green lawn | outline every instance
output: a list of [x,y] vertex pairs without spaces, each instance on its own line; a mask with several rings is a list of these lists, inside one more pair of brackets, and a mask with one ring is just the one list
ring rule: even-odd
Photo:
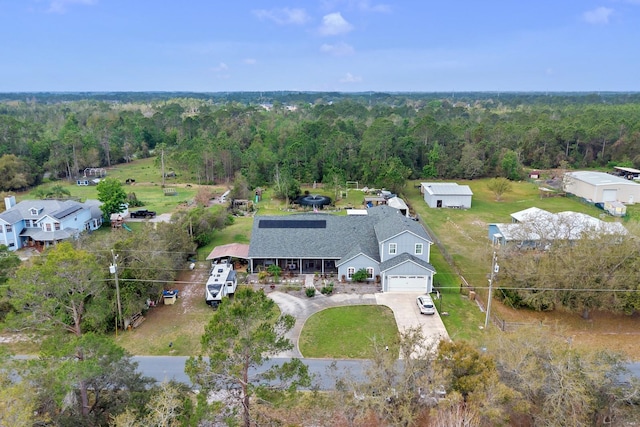
[[241,243],[248,244],[250,241],[250,237],[253,224],[253,217],[234,217],[234,223],[220,230],[215,231],[213,240],[207,245],[198,249],[197,254],[198,260],[205,260],[214,247],[221,245],[232,243]]
[[306,321],[299,340],[299,348],[304,357],[311,358],[358,358],[367,359],[373,356],[373,342],[377,342],[383,345],[389,345],[394,351],[398,351],[394,346],[398,331],[393,313],[387,306],[368,306],[351,306],[330,308],[314,314]]
[[460,294],[460,279],[453,269],[446,261],[434,245],[431,255],[431,263],[435,268],[437,272],[434,278],[434,285],[440,292],[440,299],[434,299],[436,306],[447,331],[451,339],[455,341],[461,339],[479,343],[481,339],[481,330],[479,326],[484,324],[484,314],[478,309],[477,304],[466,297]]
[[496,202],[494,196],[487,188],[488,179],[468,181],[457,180],[456,183],[469,185],[474,194],[471,209],[466,210],[446,209],[432,209],[428,207],[419,191],[415,186],[420,181],[412,181],[407,184],[404,196],[413,209],[419,214],[439,238],[465,278],[470,284],[479,287],[486,287],[487,277],[490,267],[493,248],[488,238],[488,225],[492,223],[511,222],[510,214],[533,206],[553,212],[570,210],[585,213],[596,217],[603,212],[594,207],[586,205],[571,197],[540,198],[536,184],[528,182],[513,183],[512,191],[504,195],[502,201]]
[[[165,187],[176,188],[177,194],[173,196],[165,196],[162,184],[160,169],[154,163],[154,159],[144,159],[106,169],[107,177],[116,178],[124,184],[126,179],[136,179],[135,185],[125,185],[124,188],[127,193],[135,193],[138,200],[145,203],[144,208],[158,212],[159,214],[173,212],[179,205],[183,205],[192,200],[197,192],[197,185],[183,180],[179,173],[176,178],[166,178]],[[60,185],[67,189],[73,197],[78,197],[82,200],[91,199],[97,199],[97,191],[96,186],[78,186],[75,182],[59,181],[44,183],[41,187],[48,188],[54,185]],[[206,186],[212,189],[215,194],[220,194],[227,189],[222,186]],[[19,199],[33,198],[30,193],[19,196]],[[192,186],[187,188],[187,184]]]

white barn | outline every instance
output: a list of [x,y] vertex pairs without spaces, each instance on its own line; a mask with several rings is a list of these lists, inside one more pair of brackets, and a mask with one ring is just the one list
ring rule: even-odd
[[564,187],[565,191],[595,203],[600,203],[617,201],[628,204],[633,204],[640,200],[640,184],[624,178],[601,172],[587,171],[567,172],[564,177]]
[[443,183],[425,182],[421,184],[421,192],[427,205],[432,208],[452,208],[467,209],[471,207],[473,193],[468,185],[459,185],[456,183]]

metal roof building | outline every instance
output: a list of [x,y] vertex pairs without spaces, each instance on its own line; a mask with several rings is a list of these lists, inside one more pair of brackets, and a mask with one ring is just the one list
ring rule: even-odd
[[564,177],[564,188],[566,192],[576,195],[594,203],[602,203],[606,202],[617,201],[629,204],[633,204],[640,199],[640,184],[624,178],[602,172],[588,171],[567,172]]
[[435,182],[422,182],[421,189],[425,202],[432,208],[441,208],[443,207],[467,209],[471,207],[473,193],[468,185],[458,185],[457,183]]

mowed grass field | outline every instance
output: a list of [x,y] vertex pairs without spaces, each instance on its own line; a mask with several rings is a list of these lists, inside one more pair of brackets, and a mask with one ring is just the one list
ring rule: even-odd
[[[432,209],[427,206],[417,187],[421,181],[412,181],[407,184],[404,195],[407,202],[424,220],[435,233],[453,259],[456,266],[468,283],[475,287],[482,301],[486,301],[489,275],[493,248],[488,238],[488,224],[493,223],[511,223],[510,214],[530,207],[537,207],[551,212],[570,211],[582,212],[597,218],[603,212],[572,197],[540,198],[537,184],[530,182],[514,182],[511,192],[502,195],[502,201],[498,202],[488,188],[488,178],[470,181],[456,180],[458,184],[469,185],[474,194],[471,209],[466,210],[446,209]],[[494,298],[492,302],[492,311],[505,321],[520,323],[542,323],[552,333],[571,338],[573,345],[586,348],[613,349],[624,352],[634,360],[640,360],[640,347],[636,344],[640,338],[640,316],[615,315],[603,312],[594,312],[591,319],[585,321],[578,314],[557,310],[553,312],[537,312],[529,310],[515,310],[503,305]],[[453,319],[453,311],[443,309],[451,314],[442,318],[453,340],[457,336],[479,342],[483,337],[480,327],[484,324],[484,315],[461,318],[462,325]],[[434,244],[432,260],[438,272],[434,278],[434,283],[450,281],[450,277],[444,278],[441,274],[447,267],[438,263],[437,248]],[[626,227],[633,227],[635,220],[625,222]],[[464,324],[468,320],[475,323],[472,328]],[[611,221],[617,220],[608,216],[604,220]],[[631,211],[635,213],[635,207],[630,207]]]
[[374,344],[376,343],[380,346],[388,345],[391,351],[397,352],[398,348],[395,344],[398,332],[397,326],[392,310],[385,306],[361,305],[329,308],[316,313],[307,319],[301,334],[299,342],[299,349],[304,357],[317,358],[341,358],[370,359],[374,354]]
[[[159,214],[170,213],[180,205],[184,205],[194,198],[200,186],[185,180],[178,172],[177,178],[165,178],[165,188],[172,188],[176,189],[176,195],[166,197],[162,185],[162,176],[159,167],[154,163],[154,159],[148,158],[109,168],[105,168],[108,178],[115,178],[124,184],[124,188],[127,193],[134,193],[139,200],[145,203],[144,208],[155,211]],[[82,200],[98,198],[96,186],[78,186],[75,181],[58,180],[40,185],[43,189],[49,188],[55,185],[59,185],[68,190],[73,197],[78,197]],[[224,186],[205,186],[215,194],[219,195],[228,189]],[[33,191],[18,195],[18,200],[32,198]],[[135,184],[125,184],[126,179],[135,179]]]

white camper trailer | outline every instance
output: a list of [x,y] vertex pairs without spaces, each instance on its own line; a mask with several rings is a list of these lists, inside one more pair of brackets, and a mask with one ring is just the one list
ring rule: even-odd
[[230,262],[219,263],[213,264],[210,276],[205,286],[205,296],[207,304],[215,307],[220,303],[223,297],[234,294],[237,287],[237,279],[236,272]]

